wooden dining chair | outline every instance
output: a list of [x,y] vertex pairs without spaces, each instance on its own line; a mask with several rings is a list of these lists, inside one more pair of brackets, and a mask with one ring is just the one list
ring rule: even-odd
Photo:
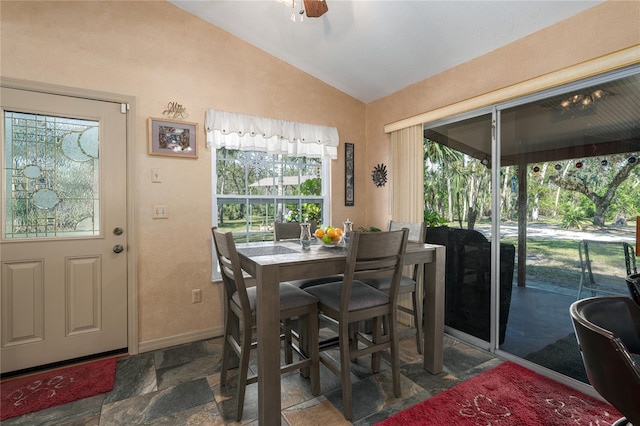
[[[274,241],[299,240],[301,233],[300,222],[274,222]],[[316,285],[339,281],[343,279],[341,274],[339,275],[331,275],[301,279],[289,281],[287,283],[303,290],[306,288]],[[292,335],[298,339],[300,346],[306,347],[306,337],[305,330],[300,330],[294,321],[287,321],[284,323],[285,329],[285,339],[290,343]],[[291,362],[292,357],[292,353],[287,346],[285,350],[285,358],[286,362]],[[310,228],[312,235],[317,227],[317,221],[310,221]]]
[[[411,307],[404,306],[401,302],[398,305],[398,310],[412,316],[414,327],[408,329],[405,333],[401,333],[398,338],[402,339],[407,335],[415,334],[417,352],[422,355],[423,349],[423,338],[422,325],[423,325],[422,300],[423,289],[419,281],[420,265],[411,265],[411,276],[402,275],[398,291],[400,295],[409,294],[411,298]],[[409,231],[408,241],[424,243],[426,229],[423,222],[418,222],[412,223],[395,221],[391,220],[389,224],[389,231],[407,228]],[[375,288],[388,293],[391,287],[391,279],[379,278],[362,281]]]
[[[350,361],[362,356],[371,354],[371,370],[377,372],[380,368],[380,352],[389,349],[393,381],[394,397],[400,397],[399,342],[397,331],[397,299],[408,235],[408,229],[396,231],[367,233],[353,232],[348,249],[343,281],[309,287],[305,291],[317,297],[321,313],[338,322],[338,343],[340,355],[340,364],[334,363],[331,358],[321,352],[319,360],[342,381],[343,412],[346,419],[351,421],[353,414],[350,369]],[[383,279],[390,280],[390,289],[387,294],[366,284],[361,280]],[[358,330],[358,322],[372,320],[372,333],[370,338]],[[388,334],[382,335],[382,319],[385,315],[389,318]]]
[[[296,222],[274,222],[274,241],[293,240],[298,240],[301,234],[300,223]],[[342,275],[330,275],[326,276],[316,277],[306,279],[302,279],[291,281],[288,283],[302,289],[315,285],[338,281],[342,280]],[[317,221],[309,221],[312,235],[317,227]]]
[[[274,241],[291,240],[299,240],[301,233],[300,222],[274,222]],[[312,234],[314,233],[317,227],[317,221],[309,221],[310,229]]]
[[[217,257],[220,267],[224,288],[226,304],[225,309],[225,325],[220,384],[225,387],[227,380],[227,373],[230,368],[230,358],[232,349],[239,358],[236,422],[242,418],[246,385],[257,382],[257,376],[248,377],[249,360],[250,350],[261,343],[251,341],[256,319],[256,287],[247,287],[241,268],[239,256],[231,232],[223,233],[213,227],[212,231]],[[312,394],[316,395],[320,392],[319,373],[318,325],[318,310],[317,299],[309,293],[287,283],[280,283],[280,320],[284,322],[296,318],[305,330],[305,343],[306,347],[302,348],[291,345],[300,358],[295,362],[288,360],[281,368],[281,374],[298,369],[309,369]]]

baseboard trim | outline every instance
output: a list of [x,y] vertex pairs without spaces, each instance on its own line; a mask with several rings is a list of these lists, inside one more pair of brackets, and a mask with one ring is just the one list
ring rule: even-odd
[[223,334],[223,327],[217,327],[171,336],[153,340],[139,342],[139,353],[142,353],[156,350],[165,349],[170,347],[212,338],[222,336]]

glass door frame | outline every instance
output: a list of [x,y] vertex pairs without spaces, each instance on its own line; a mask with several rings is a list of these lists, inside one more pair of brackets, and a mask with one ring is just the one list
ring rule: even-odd
[[[499,296],[500,246],[501,201],[499,195],[500,186],[501,132],[501,112],[510,108],[579,90],[584,88],[638,74],[640,73],[640,64],[635,64],[616,70],[603,73],[526,95],[507,101],[498,103],[422,124],[424,129],[426,129],[462,121],[491,113],[492,131],[491,156],[493,160],[491,166],[491,189],[492,193],[491,208],[500,214],[491,216],[491,316],[490,341],[488,342],[445,325],[445,332],[506,359],[517,361],[524,361],[520,358],[505,351],[500,350],[497,337],[499,332],[499,320],[498,316]],[[535,364],[527,363],[528,367],[535,369]],[[564,376],[558,375],[555,379],[561,381]],[[584,391],[590,391],[590,386],[586,385]]]

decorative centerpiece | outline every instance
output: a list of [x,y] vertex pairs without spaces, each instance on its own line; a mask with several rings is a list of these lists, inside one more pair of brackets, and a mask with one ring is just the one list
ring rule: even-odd
[[343,233],[342,229],[338,228],[329,225],[324,227],[320,226],[316,230],[314,234],[317,239],[323,246],[330,247],[334,247],[340,245],[343,241]]

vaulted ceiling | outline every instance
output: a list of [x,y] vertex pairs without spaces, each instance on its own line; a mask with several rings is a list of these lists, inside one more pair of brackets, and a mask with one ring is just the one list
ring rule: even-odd
[[[175,5],[215,25],[346,93],[366,103],[373,101],[450,68],[487,53],[581,12],[602,2],[601,0],[541,1],[537,0],[499,1],[476,0],[464,1],[435,1],[327,0],[328,12],[318,18],[306,18],[300,23],[299,12],[301,0],[295,0],[295,9],[284,0],[247,1],[243,0],[169,0]],[[292,10],[297,18],[295,23],[291,19]]]

